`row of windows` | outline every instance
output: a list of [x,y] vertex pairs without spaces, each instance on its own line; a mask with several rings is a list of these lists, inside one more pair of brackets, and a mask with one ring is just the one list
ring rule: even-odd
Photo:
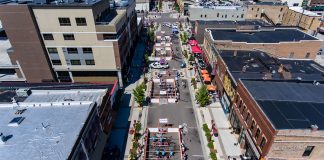
[[[86,61],[85,59],[85,64],[88,65],[95,65],[95,61],[92,59],[87,59]],[[70,60],[70,64],[73,65],[81,65],[81,60]],[[52,64],[55,65],[62,65],[61,61],[59,60],[52,60]]]
[[[65,40],[75,40],[74,34],[69,34],[71,33],[67,34],[63,34],[64,41]],[[45,40],[54,40],[53,34],[49,33],[47,33],[43,34],[44,41]]]
[[[284,11],[283,10],[283,8],[280,8],[280,12]],[[260,11],[260,8],[257,8],[257,11]],[[252,6],[251,10],[253,11],[254,9]]]
[[[249,123],[252,119],[252,122],[250,128],[249,128],[253,136],[253,134],[255,129],[256,129],[255,133],[254,138],[257,144],[258,142],[259,137],[260,138],[261,132],[260,128],[257,125],[255,120],[253,119],[252,118],[250,112],[248,111],[246,106],[239,97],[240,96],[236,95],[236,103],[239,109],[240,109],[244,106],[242,110],[241,110],[241,114],[247,125],[247,127]],[[315,146],[307,146],[302,156],[310,156]],[[259,145],[260,149],[263,149],[267,142],[266,138],[263,135],[261,141]],[[244,117],[245,113],[247,113],[245,119]]]
[[[70,18],[66,17],[60,17],[58,18],[60,26],[71,26],[71,23]],[[87,24],[86,19],[82,17],[76,17],[75,19],[77,26],[86,26]]]
[[[250,128],[250,130],[252,134],[253,135],[255,128],[257,128],[257,129],[254,136],[256,142],[258,142],[259,137],[260,139],[261,131],[259,127],[256,127],[256,124],[255,120],[253,120],[252,119],[251,115],[247,108],[245,104],[244,105],[241,99],[239,102],[239,98],[237,94],[236,99],[236,103],[239,109],[241,109],[241,114],[247,125],[248,125],[251,120],[253,121],[252,122]],[[263,135],[261,141],[259,145],[260,149],[263,149],[267,141],[264,136],[263,138]],[[247,113],[245,119],[244,117],[245,113]],[[244,106],[243,108],[242,110],[242,106]]]
[[[67,49],[67,53],[70,54],[78,54],[78,49],[76,48],[65,48]],[[86,54],[91,54],[93,53],[92,48],[86,47],[87,48],[82,48],[83,53]],[[57,48],[47,48],[49,54],[58,54],[58,52]]]
[[[227,18],[227,14],[223,15],[221,15],[221,18]],[[203,17],[207,18],[207,17],[206,13],[205,15],[202,15],[199,17],[203,18]],[[218,14],[217,12],[217,19],[220,15],[219,12]],[[245,17],[244,16],[244,14],[241,14],[241,18]],[[239,15],[237,15],[236,18],[239,18]],[[234,18],[234,15],[232,15],[232,18]]]

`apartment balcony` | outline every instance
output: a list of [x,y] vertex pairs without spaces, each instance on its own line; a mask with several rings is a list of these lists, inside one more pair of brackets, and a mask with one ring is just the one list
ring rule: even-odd
[[126,22],[126,11],[124,10],[113,10],[106,14],[105,16],[105,14],[96,20],[96,31],[99,32],[104,32],[119,33],[120,31],[123,27]]

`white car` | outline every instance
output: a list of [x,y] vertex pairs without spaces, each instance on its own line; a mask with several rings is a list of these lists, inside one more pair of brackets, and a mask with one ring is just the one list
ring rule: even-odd
[[162,25],[170,28],[171,28],[171,24],[169,23],[165,23]]
[[169,68],[169,65],[167,64],[161,64],[158,62],[154,62],[150,64],[150,68],[159,69],[165,69]]

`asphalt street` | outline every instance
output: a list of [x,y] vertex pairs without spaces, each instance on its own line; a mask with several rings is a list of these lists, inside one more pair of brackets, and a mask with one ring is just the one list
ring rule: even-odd
[[[189,151],[185,152],[188,154],[188,159],[193,160],[203,160],[203,156],[200,139],[199,138],[196,122],[194,117],[194,113],[189,91],[188,86],[184,88],[184,87],[180,86],[179,91],[180,89],[180,98],[179,103],[159,105],[160,104],[153,104],[149,107],[147,123],[147,127],[157,127],[158,125],[159,118],[168,118],[169,123],[173,124],[173,127],[177,127],[185,123],[187,124],[188,132],[184,137],[184,142]],[[174,18],[168,13],[162,13],[158,19],[153,19],[153,21],[161,25],[161,30],[166,32],[165,34],[172,37],[172,48],[175,53],[176,58],[168,62],[170,66],[169,70],[176,70],[181,71],[180,65],[182,62],[182,56],[180,46],[179,38],[170,36],[171,34],[171,28],[163,26],[162,25],[163,22],[168,22],[172,23],[179,22],[178,18]],[[156,35],[162,35],[159,31]],[[180,20],[184,21],[182,18]]]

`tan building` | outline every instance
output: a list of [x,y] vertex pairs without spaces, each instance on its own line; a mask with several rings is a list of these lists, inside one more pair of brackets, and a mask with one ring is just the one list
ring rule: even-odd
[[[127,7],[113,8],[109,8],[109,0],[101,0],[99,1],[80,2],[68,1],[56,4],[54,1],[47,4],[26,3],[28,5],[15,5],[15,7],[24,8],[31,18],[30,25],[35,25],[35,35],[39,34],[37,47],[41,48],[36,54],[44,56],[37,61],[46,63],[47,60],[51,69],[47,68],[52,74],[53,81],[66,82],[111,82],[119,79],[120,86],[123,86],[123,80],[127,74],[129,66],[131,62],[133,52],[135,48],[135,43],[137,36],[137,19],[135,11],[135,0],[129,0]],[[14,18],[4,12],[2,17],[0,12],[0,17],[3,21],[5,28],[15,28],[18,22],[11,23],[10,18]],[[10,40],[17,35],[9,30],[8,38]],[[2,4],[0,7],[4,8],[9,7],[13,10],[15,9],[8,4]],[[22,51],[16,54],[22,55],[27,48],[21,47]],[[24,41],[23,36],[19,41]],[[15,43],[15,39],[12,39],[13,43]],[[13,47],[15,51],[15,45]]]
[[256,30],[246,30],[224,29],[206,29],[204,41],[204,46],[207,51],[208,57],[212,59],[213,56],[210,48],[213,46],[219,50],[241,50],[260,51],[273,54],[273,56],[283,58],[311,59],[315,59],[316,55],[318,51],[321,46],[321,41],[318,39],[303,32],[296,29],[280,29],[276,29]]
[[274,25],[282,24],[282,19],[283,15],[286,11],[288,8],[288,7],[280,3],[267,2],[261,2],[259,3],[253,4],[249,4],[247,10],[245,18],[248,19],[263,19],[273,24]]
[[282,24],[286,26],[297,26],[305,30],[306,31],[312,31],[314,34],[316,30],[317,32],[318,27],[320,27],[321,22],[320,17],[321,19],[321,16],[316,14],[316,13],[310,11],[304,10],[300,7],[289,7],[289,8],[283,16],[283,19]]

